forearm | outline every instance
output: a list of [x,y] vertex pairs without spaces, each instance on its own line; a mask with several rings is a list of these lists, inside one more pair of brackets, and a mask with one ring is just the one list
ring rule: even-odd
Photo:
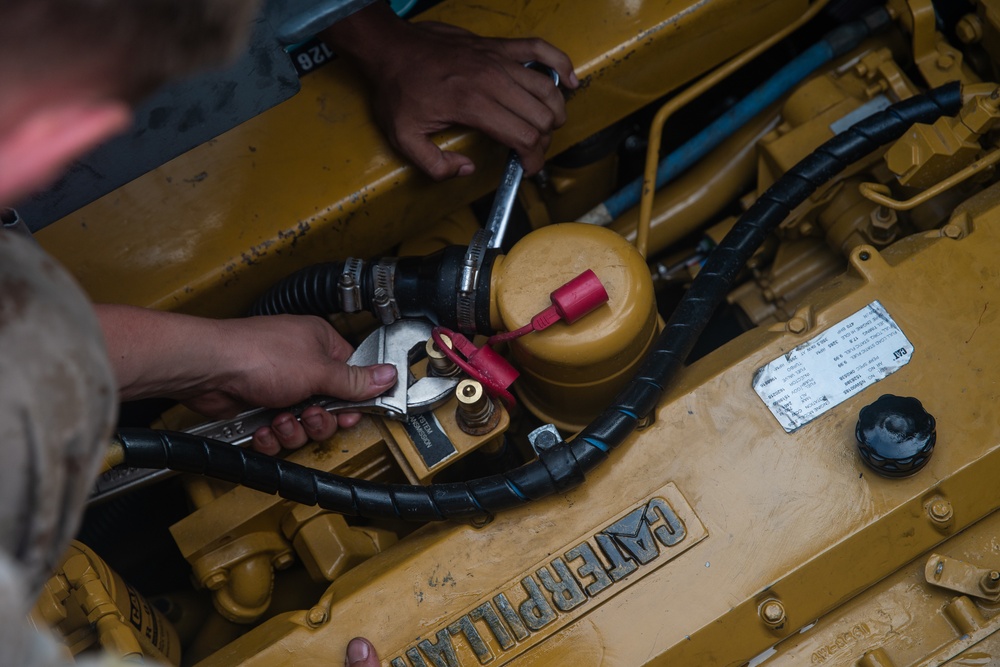
[[132,400],[155,396],[181,399],[216,389],[221,384],[220,369],[227,367],[226,358],[231,341],[227,341],[220,321],[121,305],[96,305],[96,309],[119,388],[121,400]]

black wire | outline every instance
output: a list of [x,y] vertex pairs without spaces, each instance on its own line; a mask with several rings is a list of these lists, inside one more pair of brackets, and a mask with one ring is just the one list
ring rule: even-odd
[[665,388],[682,365],[716,309],[728,293],[737,274],[766,237],[804,200],[844,169],[905,132],[915,123],[932,123],[941,116],[957,114],[961,107],[961,89],[957,81],[901,102],[863,120],[821,146],[785,174],[758,199],[713,251],[673,314],[633,380],[600,415],[571,442],[542,453],[536,461],[507,472],[462,483],[418,485],[385,485],[337,476],[189,434],[124,428],[118,432],[127,465],[146,468],[165,468],[217,477],[298,502],[349,515],[422,521],[481,517],[575,487],[635,430],[636,425],[656,408]]

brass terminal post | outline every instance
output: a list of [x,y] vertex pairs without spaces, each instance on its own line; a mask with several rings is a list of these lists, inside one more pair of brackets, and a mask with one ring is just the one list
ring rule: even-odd
[[492,400],[485,392],[482,385],[478,381],[466,379],[460,382],[456,388],[456,397],[458,401],[456,420],[460,428],[465,432],[471,435],[483,435],[495,429],[499,421],[500,415]]

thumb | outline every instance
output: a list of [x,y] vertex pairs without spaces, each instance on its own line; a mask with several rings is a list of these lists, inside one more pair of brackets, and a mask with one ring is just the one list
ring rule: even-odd
[[458,153],[447,151],[443,151],[431,140],[426,136],[418,134],[412,134],[397,137],[400,152],[424,172],[437,181],[442,181],[456,176],[468,176],[474,172],[475,166],[471,159]]
[[358,637],[351,640],[347,648],[345,660],[345,667],[377,667],[380,663],[377,655],[374,649],[368,641],[363,638]]
[[327,375],[319,392],[338,398],[351,401],[361,400],[374,397],[384,392],[393,386],[396,381],[396,370],[392,365],[382,364],[364,367],[351,365],[342,362],[333,364],[333,371]]

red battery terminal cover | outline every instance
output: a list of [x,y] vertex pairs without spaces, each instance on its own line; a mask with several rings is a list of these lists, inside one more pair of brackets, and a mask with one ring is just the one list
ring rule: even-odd
[[[518,371],[498,353],[488,346],[478,348],[470,341],[462,335],[443,327],[435,327],[432,331],[432,337],[438,349],[471,378],[481,383],[487,394],[502,401],[509,410],[515,405],[515,399],[508,389],[519,376]],[[442,334],[450,339],[452,346],[447,345],[442,338]]]

